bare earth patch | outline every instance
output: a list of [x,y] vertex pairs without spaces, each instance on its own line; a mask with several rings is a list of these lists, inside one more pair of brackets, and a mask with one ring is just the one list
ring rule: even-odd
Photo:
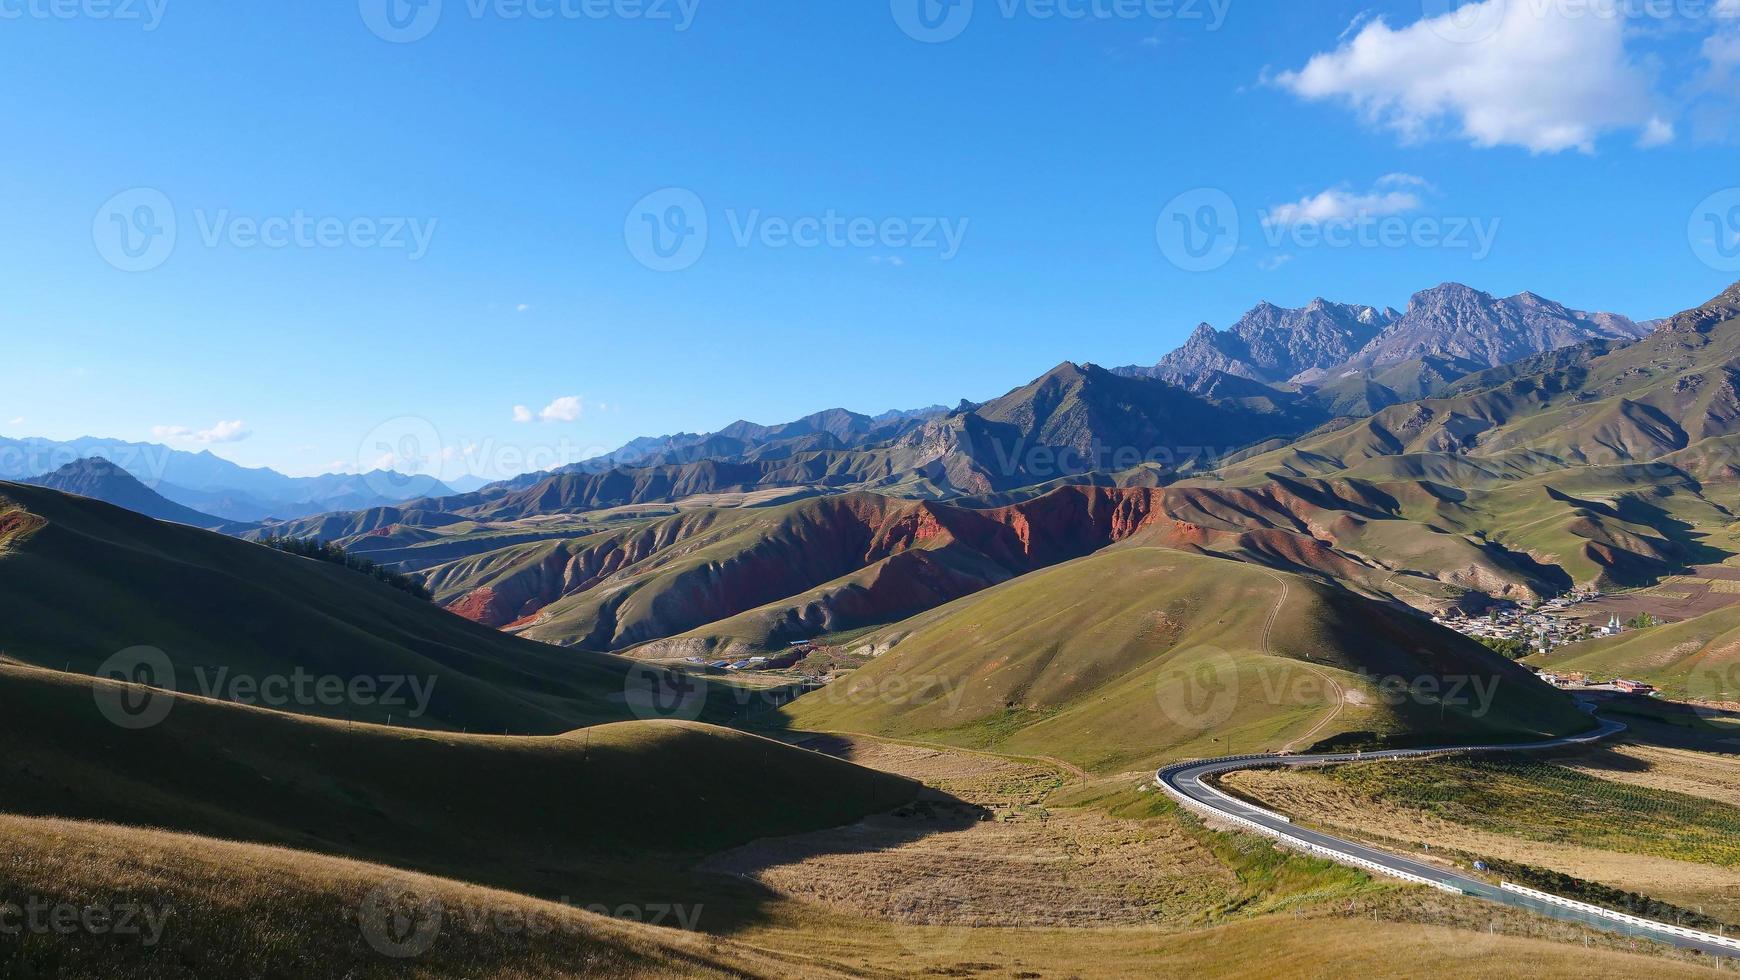
[[1228,900],[1237,879],[1206,849],[1170,824],[1121,820],[1088,810],[1012,812],[1002,819],[980,820],[967,808],[920,804],[907,816],[881,815],[845,828],[752,843],[709,859],[703,870],[750,877],[783,896],[892,921],[947,925],[1054,927],[1185,923]]
[[991,809],[1039,804],[1064,781],[1064,774],[1051,765],[1018,761],[989,754],[848,735],[812,735],[794,743],[865,766],[917,780],[941,792]]
[[1676,792],[1703,797],[1740,807],[1740,755],[1724,754],[1634,743],[1616,745],[1604,752],[1557,760],[1560,764],[1588,775],[1646,788]]

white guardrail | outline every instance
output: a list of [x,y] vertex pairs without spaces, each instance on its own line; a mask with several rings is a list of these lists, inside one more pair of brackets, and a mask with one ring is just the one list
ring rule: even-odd
[[[1284,845],[1340,863],[1353,866],[1459,895],[1465,894],[1462,890],[1446,884],[1398,870],[1343,852],[1323,847],[1297,838],[1244,817],[1217,810],[1174,789],[1162,780],[1160,786],[1180,804],[1200,815],[1233,822],[1276,840]],[[1205,788],[1213,790],[1204,783]]]
[[1606,919],[1729,948],[1740,950],[1740,939],[1690,929],[1611,910],[1591,904],[1568,899],[1508,882],[1501,882],[1501,889],[1554,905],[1572,909]]

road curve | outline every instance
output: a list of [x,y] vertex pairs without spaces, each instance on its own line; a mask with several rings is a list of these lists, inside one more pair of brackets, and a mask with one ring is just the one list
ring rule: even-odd
[[1469,746],[1296,756],[1252,755],[1178,763],[1157,771],[1156,783],[1189,809],[1224,817],[1302,850],[1411,881],[1564,920],[1652,940],[1717,956],[1740,957],[1740,950],[1638,924],[1623,923],[1506,890],[1439,865],[1417,861],[1292,824],[1288,818],[1241,801],[1207,784],[1206,778],[1244,769],[1312,766],[1474,752],[1542,750],[1595,742],[1625,730],[1622,723],[1602,719],[1599,729],[1580,736],[1523,744],[1492,746]]

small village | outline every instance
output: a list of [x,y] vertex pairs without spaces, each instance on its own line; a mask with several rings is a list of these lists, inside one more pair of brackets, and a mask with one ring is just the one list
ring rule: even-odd
[[[1510,604],[1477,616],[1468,616],[1459,611],[1433,617],[1433,622],[1475,639],[1514,659],[1545,653],[1564,645],[1585,640],[1616,635],[1654,623],[1646,614],[1631,622],[1621,622],[1617,615],[1611,615],[1603,625],[1597,625],[1569,614],[1577,606],[1600,599],[1603,595],[1599,590],[1579,588],[1565,594],[1526,607]],[[1621,678],[1605,681],[1594,681],[1581,672],[1553,672],[1536,670],[1542,680],[1562,689],[1649,695],[1656,691],[1653,686],[1643,682]]]

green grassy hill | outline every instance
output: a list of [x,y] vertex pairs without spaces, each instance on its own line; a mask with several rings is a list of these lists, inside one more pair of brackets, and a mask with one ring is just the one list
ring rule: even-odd
[[406,716],[414,706],[408,681],[400,685],[397,705],[320,697],[312,688],[285,709],[342,718],[460,730],[548,734],[592,723],[634,718],[624,693],[645,680],[631,663],[614,657],[550,648],[479,626],[343,567],[294,556],[195,528],[159,522],[102,502],[35,487],[0,483],[0,652],[14,661],[91,674],[119,651],[146,645],[163,651],[175,669],[175,687],[188,692],[237,693],[229,680],[305,674],[314,677],[415,679],[429,695],[426,714]]
[[180,696],[161,723],[138,731],[118,728],[100,711],[92,690],[113,691],[119,684],[22,666],[0,665],[0,797],[8,813],[104,820],[353,856],[551,895],[611,894],[664,887],[644,866],[657,855],[699,855],[770,836],[842,825],[907,802],[918,789],[913,782],[749,734],[693,723],[649,721],[608,724],[547,737],[462,735],[353,724]]
[[[1464,735],[1499,740],[1581,730],[1589,721],[1565,698],[1522,669],[1458,635],[1330,586],[1244,564],[1132,542],[1034,573],[897,624],[862,641],[865,646],[893,646],[868,666],[782,709],[795,727],[919,738],[1007,752],[1058,756],[1088,768],[1114,771],[1147,767],[1167,759],[1306,747],[1338,736],[1365,744],[1427,742]],[[1447,696],[1386,697],[1374,682],[1386,677],[1425,682]],[[1484,709],[1471,683],[1451,693],[1461,678],[1493,693]]]

